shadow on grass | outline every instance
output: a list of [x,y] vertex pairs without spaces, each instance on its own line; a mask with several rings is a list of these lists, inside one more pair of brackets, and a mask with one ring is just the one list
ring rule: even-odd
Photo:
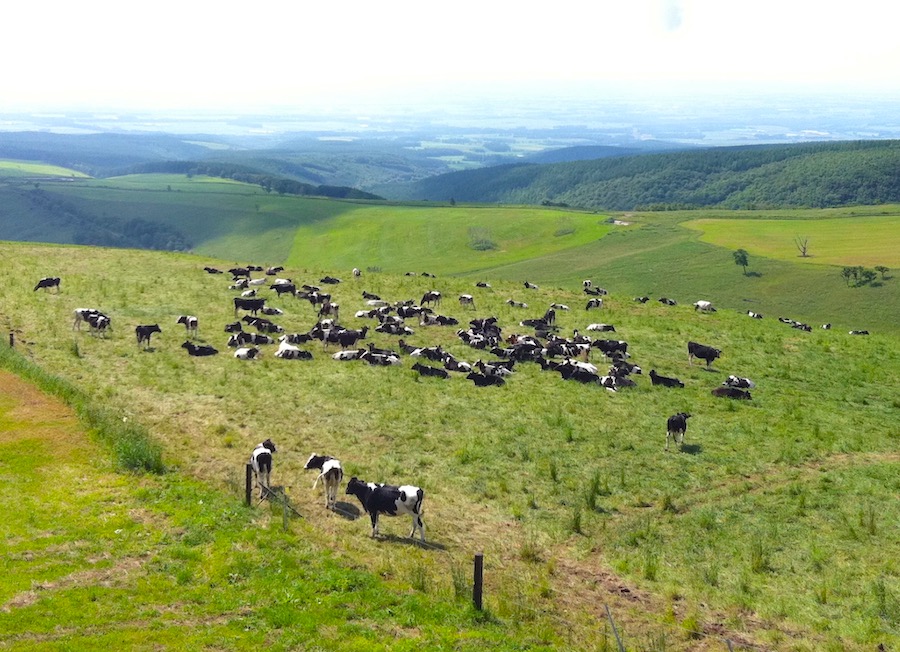
[[699,455],[702,451],[702,446],[698,444],[683,444],[681,448],[681,452],[691,455]]
[[[443,551],[447,549],[445,545],[427,541],[423,542],[418,538],[412,538],[405,536],[400,536],[393,534],[387,534],[379,533],[377,540],[389,543],[406,545],[419,547],[427,549],[439,550]],[[379,522],[379,527],[382,525]]]
[[745,276],[750,277],[758,278],[763,276],[764,275],[760,272],[756,271],[750,271],[745,274]]
[[361,514],[360,510],[354,505],[350,503],[339,501],[335,502],[333,511],[348,520],[352,521],[358,519]]

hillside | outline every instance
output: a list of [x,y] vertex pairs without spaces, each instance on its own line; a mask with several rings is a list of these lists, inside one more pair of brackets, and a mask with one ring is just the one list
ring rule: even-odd
[[446,174],[401,187],[386,196],[396,199],[524,204],[562,204],[582,208],[606,210],[663,210],[711,207],[732,209],[815,208],[900,202],[900,141],[862,141],[855,142],[719,148],[621,157],[548,165],[509,165]]
[[[216,491],[238,494],[247,452],[265,436],[279,444],[275,473],[305,517],[271,542],[276,560],[265,569],[289,579],[271,595],[284,610],[271,618],[273,627],[301,627],[316,598],[297,571],[320,544],[333,552],[338,563],[389,583],[372,585],[401,630],[377,627],[383,616],[340,607],[385,645],[412,649],[431,628],[432,599],[464,595],[473,552],[485,552],[487,618],[455,612],[448,616],[492,637],[508,629],[520,648],[610,648],[604,605],[609,605],[631,649],[720,650],[731,640],[735,649],[866,650],[900,641],[897,560],[884,552],[900,545],[896,432],[899,341],[894,333],[852,337],[843,330],[801,332],[773,319],[753,320],[733,310],[700,315],[686,300],[675,306],[638,302],[611,283],[602,310],[585,310],[580,282],[534,289],[481,272],[493,287],[475,288],[472,278],[366,271],[354,279],[345,269],[289,264],[282,273],[300,283],[318,283],[327,272],[345,280],[328,288],[341,306],[341,324],[358,329],[376,322],[354,314],[365,307],[363,289],[391,301],[418,300],[426,290],[439,289],[445,298],[436,310],[461,322],[493,314],[504,335],[532,332],[519,323],[560,302],[556,323],[563,338],[597,320],[616,325],[614,337],[628,342],[629,360],[644,367],[633,386],[614,393],[520,360],[503,387],[477,387],[459,374],[446,379],[419,377],[405,351],[398,366],[332,360],[334,348],[310,341],[311,361],[276,359],[269,344],[258,361],[237,361],[225,345],[224,325],[236,319],[228,277],[204,273],[203,265],[226,266],[229,261],[172,253],[5,243],[0,249],[10,281],[1,288],[2,324],[26,359],[57,374],[103,405],[143,425],[162,443],[168,463]],[[406,544],[409,521],[384,519],[381,538],[372,540],[367,520],[326,512],[303,464],[313,450],[341,458],[348,477],[413,484],[425,488],[428,548]],[[250,583],[247,542],[220,548],[243,520],[212,505],[203,522],[183,529],[150,567],[158,583],[172,576],[204,597],[225,582]],[[440,347],[463,360],[498,361],[497,354],[465,345],[452,327],[424,326],[411,319],[407,344]],[[307,332],[317,320],[310,303],[264,290],[270,304],[285,312],[273,318],[288,332]],[[96,305],[112,316],[113,329],[103,337],[72,329],[72,309]],[[200,318],[200,340],[222,351],[212,358],[192,358],[180,347],[187,335],[175,318],[190,313]],[[666,416],[683,411],[693,414],[683,450],[664,452]],[[731,401],[710,394],[729,373],[753,378],[752,400]],[[172,526],[139,510],[121,513],[116,530]],[[687,359],[688,339],[722,348],[711,369]],[[63,280],[59,293],[33,290],[34,272],[52,268]],[[162,326],[148,350],[136,346],[133,328],[148,323]],[[329,574],[330,582],[352,597],[325,594],[346,606],[357,594],[351,579]],[[684,388],[655,387],[648,380],[649,369],[682,379]],[[364,344],[400,350],[398,337],[370,331]],[[645,225],[622,234],[656,231],[660,248],[676,224]],[[236,560],[205,571],[206,549]],[[233,613],[223,602],[209,600],[204,614]],[[476,308],[461,307],[456,296],[473,293]],[[0,618],[23,623],[28,608]],[[696,253],[705,249],[689,238],[686,247]],[[342,494],[342,509],[360,508]],[[197,495],[180,494],[196,510]],[[507,299],[528,302],[528,309],[511,306]],[[430,258],[411,261],[424,272]],[[590,361],[606,367],[596,350]]]

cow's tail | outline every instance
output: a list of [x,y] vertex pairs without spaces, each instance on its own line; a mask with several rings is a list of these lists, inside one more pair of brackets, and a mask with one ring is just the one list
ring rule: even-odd
[[318,475],[314,483],[313,488],[314,489],[316,488],[319,481],[319,480],[323,479],[324,475],[325,475],[324,471]]

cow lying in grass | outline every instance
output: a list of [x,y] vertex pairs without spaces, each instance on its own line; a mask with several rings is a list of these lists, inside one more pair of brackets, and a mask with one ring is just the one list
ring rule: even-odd
[[357,496],[366,512],[370,515],[372,526],[372,537],[376,537],[378,533],[378,516],[383,513],[392,516],[407,514],[412,517],[412,529],[409,536],[413,537],[417,529],[420,533],[421,541],[425,543],[424,524],[421,517],[424,494],[422,489],[414,486],[406,485],[400,487],[375,483],[368,483],[352,477],[348,483],[345,494]]

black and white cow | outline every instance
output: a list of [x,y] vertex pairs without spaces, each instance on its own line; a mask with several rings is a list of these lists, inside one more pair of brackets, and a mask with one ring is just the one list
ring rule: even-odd
[[309,470],[316,469],[321,471],[314,482],[313,489],[317,487],[319,480],[323,480],[326,501],[325,505],[327,509],[334,509],[336,502],[336,498],[339,485],[343,477],[343,471],[340,461],[330,456],[313,453],[305,464],[304,469]]
[[198,337],[198,319],[196,316],[188,315],[179,316],[176,323],[184,325],[189,336]]
[[251,466],[258,485],[260,488],[260,499],[265,498],[270,489],[270,478],[272,467],[272,456],[276,451],[276,445],[269,439],[266,440],[257,445],[251,454],[250,461]]
[[692,364],[693,359],[696,357],[705,360],[707,368],[710,366],[713,361],[721,356],[721,350],[691,341],[689,341],[687,345],[689,356],[689,364]]
[[715,308],[711,302],[707,300],[698,300],[693,304],[695,311],[708,312],[716,312]]
[[425,541],[424,525],[422,515],[424,492],[421,488],[409,485],[395,486],[365,482],[353,476],[347,484],[346,494],[356,496],[360,501],[366,513],[370,515],[372,526],[372,538],[378,535],[378,518],[381,513],[391,516],[410,515],[412,519],[412,529],[409,536],[413,537],[418,529],[420,533],[421,541]]
[[672,437],[673,442],[683,448],[683,442],[687,427],[687,419],[691,417],[691,413],[681,412],[671,416],[667,420],[667,430],[665,450],[669,450],[669,438]]
[[747,314],[750,317],[756,319],[763,319],[763,314],[752,311],[748,311]]
[[869,335],[869,331],[867,330],[852,330],[848,332],[851,335]]
[[744,377],[738,377],[734,375],[729,375],[727,379],[723,382],[723,386],[741,389],[752,389],[756,387],[756,384],[748,378]]
[[135,330],[138,347],[144,344],[149,349],[151,337],[153,333],[160,333],[162,332],[158,324],[154,324],[150,325],[140,325],[136,326]]
[[712,390],[712,395],[719,397],[724,397],[736,399],[751,400],[751,395],[749,391],[729,386],[721,386]]
[[650,376],[652,385],[660,385],[668,387],[676,387],[683,388],[685,384],[677,378],[662,376],[656,373],[655,369],[651,369]]
[[600,298],[591,298],[587,303],[585,309],[588,310],[595,308],[600,309],[603,305],[603,300]]
[[60,277],[44,277],[39,280],[35,286],[33,291],[37,291],[39,289],[46,289],[55,288],[57,292],[59,292],[60,286]]
[[459,297],[459,302],[461,307],[464,306],[468,306],[475,310],[474,296],[468,294],[461,294]]
[[98,315],[102,313],[98,310],[93,308],[76,308],[73,312],[74,321],[72,328],[80,331],[82,321],[88,321],[89,317],[93,315]]

